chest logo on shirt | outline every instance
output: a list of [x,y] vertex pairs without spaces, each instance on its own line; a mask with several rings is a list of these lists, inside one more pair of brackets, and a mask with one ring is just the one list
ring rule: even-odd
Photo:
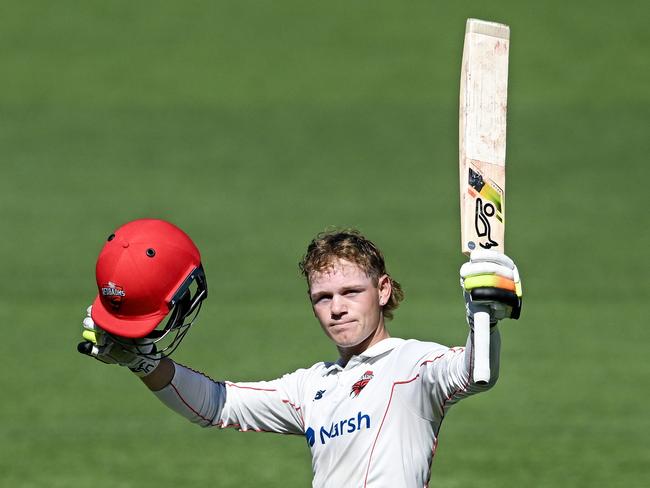
[[326,391],[327,390],[318,390],[314,398],[314,400],[320,400],[323,396]]
[[369,382],[374,376],[372,371],[368,370],[363,374],[359,380],[353,384],[351,389],[350,396],[356,398],[366,386]]
[[363,413],[359,411],[356,416],[332,422],[328,427],[322,426],[316,429],[310,427],[305,431],[305,435],[308,445],[313,448],[319,439],[321,445],[325,445],[329,440],[343,436],[348,436],[364,429],[370,429],[371,425],[371,416]]

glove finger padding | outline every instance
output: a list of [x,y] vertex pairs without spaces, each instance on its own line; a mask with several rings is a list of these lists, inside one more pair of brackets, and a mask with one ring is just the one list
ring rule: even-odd
[[513,280],[514,278],[513,268],[490,262],[474,262],[470,261],[463,264],[460,269],[460,276],[463,278],[476,275],[496,275],[508,279]]
[[460,280],[466,303],[468,324],[472,325],[473,316],[476,311],[489,311],[492,325],[504,318],[518,319],[520,315],[522,302],[522,289],[518,270],[512,259],[505,255],[495,251],[483,250],[473,251],[470,257],[470,261],[462,265],[460,272]]
[[512,269],[516,267],[514,261],[506,255],[497,251],[489,250],[483,250],[479,249],[471,252],[470,257],[470,262],[474,263],[483,262],[489,262],[506,267],[507,268]]

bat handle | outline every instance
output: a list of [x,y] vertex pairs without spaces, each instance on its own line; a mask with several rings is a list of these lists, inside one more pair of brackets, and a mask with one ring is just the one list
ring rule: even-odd
[[475,313],[473,321],[474,339],[474,364],[473,375],[475,383],[486,384],[490,381],[490,316],[488,312],[480,311]]

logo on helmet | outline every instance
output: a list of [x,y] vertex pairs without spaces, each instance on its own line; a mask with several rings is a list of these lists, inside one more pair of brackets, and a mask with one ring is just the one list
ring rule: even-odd
[[115,310],[119,310],[126,295],[126,294],[122,287],[112,282],[108,282],[107,284],[102,285],[101,290],[102,296],[107,297],[109,303],[111,307]]

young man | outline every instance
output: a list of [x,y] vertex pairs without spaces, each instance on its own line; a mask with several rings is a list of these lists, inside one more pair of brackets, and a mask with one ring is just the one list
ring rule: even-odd
[[[160,355],[155,349],[153,338],[141,339],[130,331],[122,313],[122,328],[107,313],[100,283],[109,279],[110,272],[98,279],[100,294],[84,323],[85,338],[91,340],[83,351],[105,361],[129,366],[165,405],[197,424],[206,427],[234,427],[243,431],[251,430],[304,435],[312,454],[313,487],[421,487],[427,485],[440,427],[448,409],[460,399],[490,388],[498,378],[500,340],[495,321],[519,313],[520,300],[515,307],[497,302],[472,303],[469,291],[465,290],[469,318],[478,307],[491,313],[493,325],[490,340],[491,382],[485,385],[475,383],[471,375],[473,359],[471,326],[466,346],[449,348],[438,344],[390,337],[386,324],[403,298],[401,287],[387,272],[383,255],[375,245],[355,230],[324,233],[316,237],[310,244],[299,266],[306,279],[312,309],[326,335],[338,349],[339,359],[335,362],[321,362],[271,381],[240,383],[216,381]],[[512,289],[519,276],[513,262],[502,255],[484,251],[476,254],[461,270],[462,278],[489,275]],[[122,258],[126,245],[140,238],[118,230],[115,234],[123,240],[121,246],[112,246]],[[105,269],[105,249],[98,260],[98,273]],[[118,332],[127,332],[131,339],[120,338]],[[167,324],[167,331],[178,327]],[[121,288],[128,293],[126,282]]]

